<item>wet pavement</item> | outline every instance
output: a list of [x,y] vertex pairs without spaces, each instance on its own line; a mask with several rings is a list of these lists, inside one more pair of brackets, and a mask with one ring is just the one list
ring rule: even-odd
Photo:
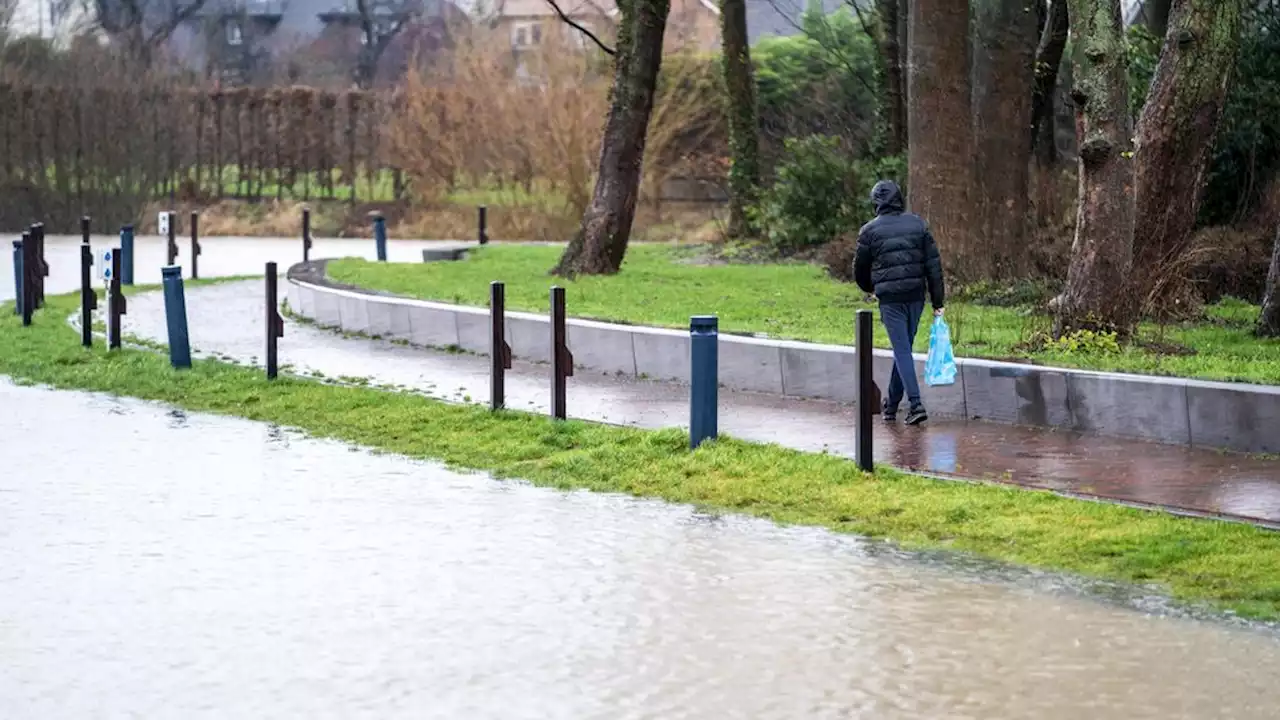
[[903,553],[886,544],[611,494],[554,491],[448,471],[436,464],[377,454],[238,419],[189,414],[133,400],[17,387],[0,380],[0,448],[8,450],[0,490],[0,715],[7,718],[321,718],[928,718],[1037,719],[1273,718],[1280,701],[1280,640],[1271,629],[1175,613],[1139,591],[999,567],[952,555]]
[[[929,473],[1011,482],[1025,486],[1280,524],[1280,460],[1242,456],[1215,451],[980,422],[933,422],[922,428],[876,425],[876,461]],[[300,374],[371,381],[458,402],[488,403],[488,358],[403,346],[386,341],[343,337],[326,330],[286,320],[286,335],[280,342],[280,362]],[[854,450],[854,411],[846,405],[720,390],[720,430],[726,435],[810,451],[824,451],[852,457]],[[569,383],[568,407],[571,417],[650,428],[688,426],[688,388],[674,384],[626,379],[579,370]],[[256,364],[263,355],[263,281],[257,280],[188,289],[187,304],[193,348],[211,354]],[[549,406],[549,366],[517,361],[507,377],[507,404],[512,408],[547,413]],[[162,295],[152,294],[132,298],[124,329],[137,336],[164,341],[166,336]]]

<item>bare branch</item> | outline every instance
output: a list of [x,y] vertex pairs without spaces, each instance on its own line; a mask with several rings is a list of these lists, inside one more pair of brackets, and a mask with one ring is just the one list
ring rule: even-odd
[[826,53],[834,58],[867,91],[874,94],[879,92],[853,64],[849,57],[840,49],[836,43],[831,42],[830,32],[830,26],[825,16],[821,17],[820,21],[828,32],[823,34],[822,38],[808,32],[804,26],[778,7],[777,0],[769,0],[771,5],[780,17],[789,25],[803,36],[816,42]]
[[846,4],[852,9],[864,32],[874,43],[879,41],[878,35],[868,22],[864,16],[862,9],[856,0],[846,0]]
[[596,36],[589,30],[566,15],[559,6],[555,0],[546,0],[562,21],[583,34],[596,44],[602,51],[611,56],[616,56],[616,50],[607,46]]

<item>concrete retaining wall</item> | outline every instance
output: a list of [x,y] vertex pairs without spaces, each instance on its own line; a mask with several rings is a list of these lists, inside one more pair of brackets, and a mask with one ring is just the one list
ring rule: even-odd
[[[932,417],[967,418],[1259,453],[1280,453],[1280,387],[1083,371],[974,359],[956,359],[960,369],[955,385],[921,388]],[[290,268],[287,295],[290,309],[322,326],[404,340],[427,347],[455,347],[482,355],[489,352],[488,309],[406,299],[341,287],[323,279],[323,262]],[[720,335],[720,379],[723,386],[739,390],[848,402],[854,401],[855,354],[852,347]],[[688,332],[570,319],[566,331],[576,367],[604,373],[688,382],[690,344]],[[546,363],[551,355],[548,316],[508,311],[505,332],[515,358]],[[888,350],[875,350],[875,370],[883,391],[892,365]],[[924,355],[916,355],[917,372],[923,377]]]

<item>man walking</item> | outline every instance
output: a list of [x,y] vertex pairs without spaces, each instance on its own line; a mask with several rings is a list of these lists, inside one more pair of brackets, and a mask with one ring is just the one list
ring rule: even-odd
[[891,181],[879,181],[873,189],[870,197],[877,216],[860,229],[854,271],[857,286],[878,298],[881,317],[893,349],[894,365],[882,410],[885,422],[894,422],[905,391],[910,407],[905,423],[909,425],[924,423],[928,417],[922,402],[912,352],[927,293],[936,315],[943,315],[945,293],[940,254],[926,223],[917,215],[907,212],[899,185]]

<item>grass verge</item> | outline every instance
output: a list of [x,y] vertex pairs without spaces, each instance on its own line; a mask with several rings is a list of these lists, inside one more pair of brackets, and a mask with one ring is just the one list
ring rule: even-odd
[[333,438],[407,456],[439,459],[454,467],[472,469],[552,487],[629,493],[891,540],[910,548],[945,548],[1004,561],[1123,582],[1153,584],[1181,601],[1202,602],[1256,619],[1280,619],[1280,534],[1244,525],[1175,517],[1013,488],[936,481],[883,469],[869,477],[845,459],[724,438],[690,453],[681,430],[649,431],[572,421],[557,423],[540,416],[448,404],[420,396],[286,378],[268,383],[259,370],[211,360],[197,360],[190,371],[173,371],[163,355],[137,349],[107,353],[100,342],[87,351],[63,320],[79,306],[76,296],[51,297],[31,328],[22,328],[11,307],[0,305],[0,373],[21,381],[163,401],[189,410],[233,415],[297,428],[316,436]]
[[[554,265],[560,249],[545,247],[491,247],[478,250],[464,263],[386,264],[347,259],[329,263],[329,275],[337,281],[417,298],[486,306],[489,281],[504,280],[508,309],[540,312],[548,309],[548,287],[556,281],[566,287],[569,312],[576,317],[678,328],[687,327],[689,315],[717,313],[722,331],[766,334],[773,337],[839,344],[851,343],[854,309],[875,309],[855,286],[832,281],[819,267],[808,264],[700,265],[681,261],[681,254],[670,247],[636,245],[630,248],[621,274],[566,281],[549,278],[546,271]],[[1048,329],[1049,319],[1026,306],[1000,307],[951,302],[947,314],[958,356],[1021,360],[1067,367],[1273,384],[1280,384],[1280,340],[1260,340],[1250,333],[1260,309],[1237,301],[1211,307],[1206,323],[1142,327],[1138,344],[1115,349],[1057,350],[1030,352],[1019,346]],[[916,350],[927,351],[928,328],[921,328]],[[876,345],[889,346],[883,328],[876,327]]]

